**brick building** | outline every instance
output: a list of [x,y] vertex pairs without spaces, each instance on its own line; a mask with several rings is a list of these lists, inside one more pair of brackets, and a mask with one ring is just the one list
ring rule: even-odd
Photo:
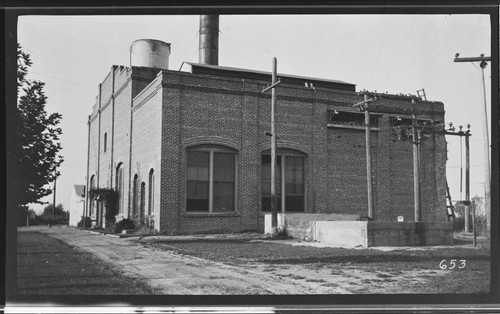
[[[150,222],[159,230],[169,233],[188,233],[192,232],[264,230],[264,214],[270,212],[270,137],[264,133],[270,131],[270,93],[260,93],[271,81],[271,73],[225,67],[203,63],[185,63],[186,71],[175,71],[152,66],[114,66],[101,84],[92,113],[89,117],[87,186],[114,188],[120,193],[118,220],[128,217],[140,224]],[[352,106],[364,99],[355,89],[355,85],[340,81],[279,74],[281,84],[276,88],[277,98],[276,120],[277,136],[277,189],[279,210],[287,212],[354,214],[367,217],[367,186],[364,115]],[[414,221],[413,162],[411,141],[399,141],[395,128],[399,125],[411,125],[413,108],[411,97],[383,94],[376,104],[376,112],[371,114],[371,135],[374,219],[381,221],[396,221],[398,216],[404,216],[405,221]],[[426,135],[421,145],[421,161],[422,221],[446,221],[445,186],[446,140],[443,135]],[[444,121],[444,107],[442,103],[418,99],[414,108],[420,121]],[[89,202],[88,213],[97,224],[102,224],[104,208],[99,202]],[[160,43],[149,41],[153,48]]]

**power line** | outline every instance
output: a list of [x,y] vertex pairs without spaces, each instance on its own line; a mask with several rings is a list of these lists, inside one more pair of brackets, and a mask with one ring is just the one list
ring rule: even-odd
[[26,27],[38,30],[41,30],[51,34],[57,34],[66,37],[71,38],[75,40],[101,46],[108,47],[122,51],[124,50],[123,47],[107,44],[91,41],[79,38],[53,30],[51,30],[41,27],[26,26]]
[[[415,66],[415,61],[425,49],[427,46],[431,46],[433,42],[441,30],[441,27],[438,32],[437,32],[432,40],[425,45],[424,44],[425,40],[427,39],[425,35],[424,36],[421,41],[418,47],[418,49],[409,65],[408,64],[409,69],[404,72],[408,74],[409,75],[405,75],[404,79],[408,82],[407,79],[410,79],[409,83],[410,87],[411,85],[415,79],[416,75],[415,74],[418,69],[421,67]],[[430,24],[426,33],[428,33],[428,31],[433,29],[434,24],[434,20],[433,18]]]
[[243,53],[241,53],[225,35],[219,30],[223,38],[227,39],[227,40],[232,47],[247,61],[250,66],[254,69],[256,68],[246,57]]
[[414,24],[415,20],[415,16],[412,17],[412,22],[410,27],[408,31],[406,36],[405,41],[400,51],[397,59],[394,65],[390,75],[391,79],[393,76],[394,70],[395,70],[399,62],[402,52],[403,51],[405,47],[409,36]]
[[468,47],[466,48],[465,53],[468,53],[469,50],[472,46],[475,40],[479,34],[481,30],[480,25],[480,21],[479,19],[476,23],[476,25],[473,32],[472,40],[470,40],[470,43]]
[[[72,84],[78,85],[84,87],[90,88],[94,90],[98,87],[96,87],[92,86],[84,84],[83,84],[73,81],[60,78],[46,74],[33,71],[30,70],[29,72],[33,74],[37,74],[43,76],[49,77],[57,80],[66,82]],[[43,80],[43,79],[44,78],[40,79]]]
[[193,43],[195,38],[198,36],[199,32],[200,31],[196,31],[195,34],[191,40],[191,41],[188,46],[179,58],[175,60],[177,63],[182,62],[182,59],[186,53],[190,48],[192,44]]
[[[109,65],[109,63],[104,61],[92,58],[85,56],[87,57],[80,56],[73,53],[50,47],[36,42],[30,41],[30,45],[32,44],[52,51],[52,53],[69,56],[70,58],[74,58],[79,59],[83,62],[95,64],[100,64],[98,65],[104,64]],[[28,47],[23,46],[23,50],[24,48],[28,53],[32,54],[36,53],[33,50]],[[89,60],[94,60],[97,62],[93,62]]]
[[[434,55],[434,58],[428,62],[426,68],[435,70],[433,72],[438,72],[433,65],[437,59],[441,54],[443,48],[448,46],[448,42],[451,40],[452,36],[446,36],[446,40],[440,42],[443,43],[439,47]],[[451,67],[451,64],[445,63],[444,68],[441,64],[441,71],[445,71],[449,74],[446,80],[446,87],[450,82],[449,78],[454,74],[452,70],[447,69]],[[431,82],[426,82],[431,86],[436,85],[435,81],[438,80],[441,82],[439,88],[441,91],[443,88],[443,80],[438,76],[432,76]],[[450,33],[456,33],[456,30],[460,23],[461,17],[460,15],[453,26],[453,31]],[[438,33],[433,40],[438,37],[444,27],[441,27]],[[409,82],[412,83],[413,81]]]
[[84,94],[80,93],[57,87],[55,86],[51,85],[47,87],[49,88],[47,89],[52,89],[52,88],[60,90],[64,92],[76,94],[87,97],[91,97],[94,98],[95,96],[96,95]]
[[[385,41],[387,33],[391,19],[391,16],[389,16],[389,17],[387,20],[383,38],[380,46],[378,52],[377,57],[375,63],[375,65],[377,65],[382,49],[384,46]],[[373,67],[371,72],[370,79],[370,85],[371,85],[375,71],[375,67]]]

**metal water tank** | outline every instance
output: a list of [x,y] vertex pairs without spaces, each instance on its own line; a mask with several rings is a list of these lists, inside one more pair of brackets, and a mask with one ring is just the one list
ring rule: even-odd
[[151,39],[139,39],[132,42],[130,49],[130,65],[133,66],[156,68],[168,70],[170,50],[170,44],[162,41]]

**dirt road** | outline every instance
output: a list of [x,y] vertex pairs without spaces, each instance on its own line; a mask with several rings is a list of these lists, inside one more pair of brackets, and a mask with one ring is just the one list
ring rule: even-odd
[[[126,275],[132,277],[143,278],[158,294],[310,294],[319,293],[308,285],[301,284],[290,278],[271,275],[249,269],[227,265],[190,256],[181,255],[171,251],[165,251],[148,248],[135,243],[133,239],[124,239],[71,228],[57,227],[49,228],[45,227],[32,227],[43,233],[61,240],[78,249],[89,252],[106,262],[113,264]],[[334,293],[345,293],[344,289],[338,288]]]

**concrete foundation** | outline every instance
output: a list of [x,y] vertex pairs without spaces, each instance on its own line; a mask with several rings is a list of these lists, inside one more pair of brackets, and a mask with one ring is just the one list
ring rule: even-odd
[[[453,244],[453,234],[452,223],[446,222],[399,222],[377,221],[359,221],[360,217],[353,215],[321,214],[278,214],[278,228],[280,232],[284,231],[293,238],[305,241],[316,241],[330,244],[334,246],[346,246],[350,247],[357,246],[369,247],[378,246],[420,246],[449,245]],[[265,218],[265,233],[271,233],[271,215],[267,214]]]
[[[315,214],[295,213],[292,213],[284,215],[279,213],[277,218],[278,226],[278,231],[281,233],[286,230],[287,235],[291,236],[291,237],[308,241],[314,241],[311,236],[315,223],[319,221],[353,221],[361,219],[359,215],[335,214],[323,214],[319,213]],[[265,220],[264,233],[269,235],[272,231],[271,226],[271,214],[265,214]],[[286,218],[286,224],[285,221],[285,216]]]

